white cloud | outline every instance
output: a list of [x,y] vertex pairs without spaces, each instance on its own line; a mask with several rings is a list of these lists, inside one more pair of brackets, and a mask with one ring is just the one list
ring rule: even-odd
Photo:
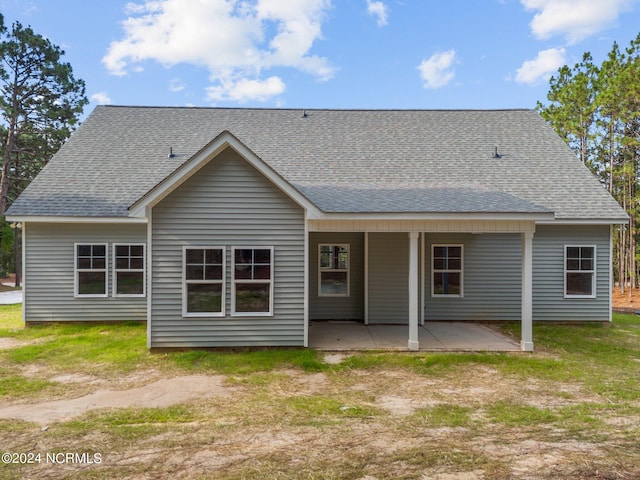
[[97,103],[101,105],[107,105],[112,103],[112,101],[107,92],[98,92],[96,93],[91,95],[90,97],[90,101],[93,102]]
[[534,85],[538,84],[542,81],[548,81],[551,76],[566,62],[565,57],[566,52],[564,48],[551,48],[551,49],[540,51],[535,59],[526,61],[522,65],[516,72],[515,82],[530,85]]
[[635,0],[521,0],[521,4],[528,10],[537,11],[530,24],[533,34],[540,39],[546,39],[556,36],[564,36],[570,45],[599,32],[615,23],[620,14],[631,6]]
[[308,73],[321,80],[328,80],[334,75],[334,69],[326,58],[309,54],[314,42],[322,37],[321,28],[326,12],[330,7],[330,0],[208,0],[146,0],[141,4],[129,3],[125,9],[130,18],[122,22],[124,38],[111,44],[102,62],[113,75],[124,75],[140,67],[141,62],[152,60],[168,67],[183,63],[204,67],[208,70],[216,92],[228,86],[232,91],[220,93],[222,97],[236,97],[238,86],[262,85],[262,88],[247,88],[247,92],[255,90],[260,98],[265,98],[263,91],[279,91],[272,77],[266,80],[261,79],[262,72],[274,67],[289,67]]
[[169,84],[169,88],[170,92],[175,93],[185,90],[186,86],[182,80],[178,78],[174,78],[170,80]]
[[447,51],[436,53],[429,58],[422,61],[418,67],[423,83],[424,88],[431,89],[436,89],[447,85],[455,76],[452,66],[454,62],[456,53],[453,48]]
[[207,99],[213,101],[234,101],[242,103],[251,100],[264,101],[281,94],[285,91],[286,87],[283,81],[279,77],[273,76],[263,80],[241,79],[237,81],[224,81],[220,85],[207,87]]
[[381,1],[377,1],[367,0],[367,10],[368,14],[372,15],[377,17],[377,23],[379,27],[384,26],[388,24],[388,15],[387,6]]

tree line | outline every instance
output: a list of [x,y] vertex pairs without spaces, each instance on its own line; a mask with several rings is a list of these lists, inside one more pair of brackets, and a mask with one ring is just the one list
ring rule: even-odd
[[537,109],[543,117],[568,144],[584,164],[588,166],[629,215],[630,224],[618,226],[614,239],[614,280],[623,293],[628,286],[630,295],[638,283],[638,218],[640,203],[639,175],[640,161],[640,33],[627,48],[621,49],[615,41],[606,59],[599,65],[595,64],[589,51],[584,54],[581,61],[572,67],[562,66],[551,80],[546,104],[538,102]]

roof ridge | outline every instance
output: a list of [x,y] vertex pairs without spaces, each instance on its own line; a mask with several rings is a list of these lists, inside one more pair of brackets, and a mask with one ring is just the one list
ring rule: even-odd
[[261,111],[280,111],[284,112],[291,111],[296,112],[300,111],[315,112],[511,112],[536,111],[532,108],[521,108],[517,107],[511,108],[478,109],[468,108],[437,109],[419,108],[317,108],[295,107],[222,107],[196,106],[145,105],[111,105],[100,105],[95,108],[121,108],[144,109],[171,109],[194,110],[225,110],[246,111],[250,110]]

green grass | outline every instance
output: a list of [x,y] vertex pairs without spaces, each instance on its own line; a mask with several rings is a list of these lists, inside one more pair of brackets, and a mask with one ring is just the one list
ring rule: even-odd
[[[164,460],[174,452],[190,454],[220,450],[225,456],[246,455],[247,461],[234,461],[209,474],[217,478],[381,478],[420,478],[425,474],[483,471],[485,479],[516,478],[509,455],[501,456],[479,447],[486,441],[498,445],[534,438],[543,443],[583,441],[598,448],[602,456],[590,458],[585,451],[570,452],[569,467],[558,466],[558,478],[603,478],[614,470],[635,475],[640,459],[637,442],[640,427],[640,318],[634,315],[615,315],[613,325],[534,325],[535,353],[449,353],[365,352],[352,354],[336,365],[325,364],[322,353],[309,349],[242,349],[235,351],[191,351],[150,354],[146,347],[146,328],[143,324],[75,325],[51,325],[23,328],[20,307],[0,305],[0,336],[18,339],[20,346],[0,351],[0,401],[9,402],[61,398],[74,388],[73,395],[86,394],[93,386],[56,383],[51,377],[65,373],[92,374],[106,386],[126,376],[143,379],[147,369],[166,376],[189,373],[225,375],[229,396],[200,398],[189,404],[160,408],[130,408],[92,411],[68,421],[53,422],[46,431],[28,422],[0,419],[7,448],[25,452],[34,444],[44,451],[98,451],[122,462],[83,471],[83,478],[142,476],[150,468],[151,476],[179,476],[177,464]],[[386,409],[385,395],[412,402],[407,415]],[[8,466],[0,475],[37,476],[35,472]],[[162,451],[161,456],[137,458],[131,465],[126,462],[138,452]],[[272,449],[258,449],[271,438],[276,440]],[[519,324],[503,327],[517,337]]]

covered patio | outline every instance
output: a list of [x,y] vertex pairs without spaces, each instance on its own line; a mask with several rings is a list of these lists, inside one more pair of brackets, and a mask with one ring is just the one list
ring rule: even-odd
[[[322,321],[309,323],[309,347],[325,351],[376,350],[407,350],[407,325],[367,325],[357,322]],[[477,323],[463,322],[426,322],[418,327],[419,351],[462,351],[467,352],[490,351],[499,352],[522,351],[520,342],[502,334],[489,326]]]

